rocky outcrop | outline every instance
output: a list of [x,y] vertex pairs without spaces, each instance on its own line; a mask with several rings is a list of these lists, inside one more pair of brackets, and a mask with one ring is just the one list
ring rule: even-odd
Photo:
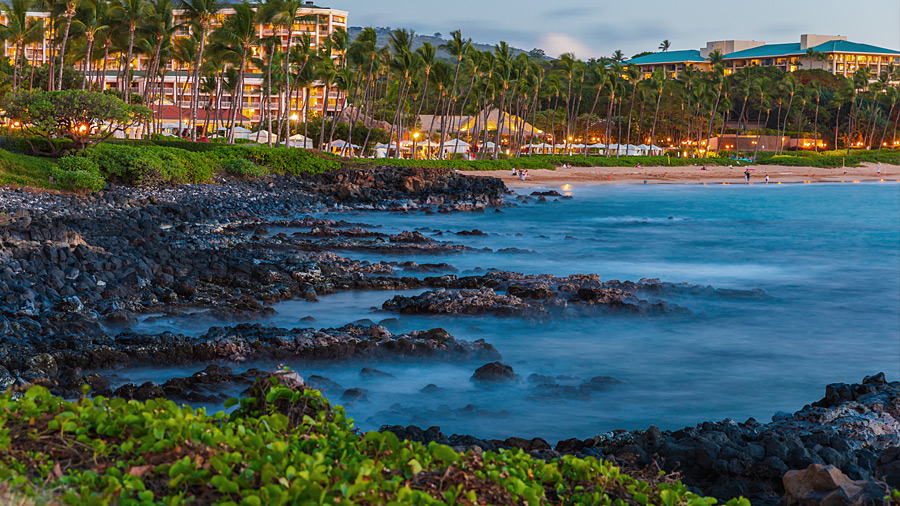
[[787,471],[783,478],[784,494],[781,502],[781,506],[879,506],[888,504],[885,498],[888,492],[887,486],[882,483],[864,480],[851,480],[843,473],[832,465],[825,466],[818,464],[811,464],[807,469]]
[[[880,374],[865,378],[861,384],[836,384],[827,386],[825,398],[794,413],[775,415],[771,423],[762,424],[752,419],[740,424],[733,421],[708,422],[674,431],[662,431],[655,426],[643,431],[616,431],[584,440],[574,439],[559,441],[553,448],[531,452],[537,458],[555,458],[565,454],[602,458],[630,468],[659,468],[671,473],[676,471],[687,485],[724,500],[741,495],[751,498],[753,504],[776,505],[786,491],[782,479],[788,471],[831,466],[851,480],[889,479],[895,467],[897,449],[900,445],[900,382],[888,383]],[[512,447],[506,443],[464,435],[445,436],[437,426],[425,431],[414,427],[384,426],[381,430],[390,430],[399,436],[427,442],[433,440],[461,448],[475,448],[493,450]],[[548,382],[548,378],[533,378],[533,382]],[[875,489],[867,488],[868,492],[858,498],[867,497]],[[604,384],[609,380],[597,379],[595,383]],[[802,501],[794,504],[821,504]]]
[[[86,382],[79,372],[84,369],[108,369],[140,365],[175,365],[197,363],[237,363],[265,359],[271,360],[300,359],[307,360],[392,359],[411,358],[435,360],[495,360],[501,357],[493,346],[482,340],[471,342],[457,340],[441,328],[395,335],[378,325],[363,326],[349,325],[336,329],[279,329],[256,324],[245,324],[232,327],[213,328],[197,338],[167,333],[152,335],[125,333],[114,336],[96,336],[91,339],[58,337],[54,341],[39,343],[43,352],[35,354],[35,346],[12,348],[5,344],[0,345],[11,374],[17,374],[21,381],[44,384],[54,390],[63,393],[76,392]],[[192,379],[189,387],[212,377],[222,377],[222,382],[238,381],[217,369]],[[136,393],[126,389],[116,394],[131,398],[144,398],[151,394]],[[173,397],[192,399],[172,390]],[[183,382],[169,386],[180,387]],[[163,391],[170,393],[163,384]]]
[[514,371],[512,367],[500,362],[493,362],[484,365],[475,370],[469,381],[476,383],[485,384],[492,384],[518,382],[520,378]]

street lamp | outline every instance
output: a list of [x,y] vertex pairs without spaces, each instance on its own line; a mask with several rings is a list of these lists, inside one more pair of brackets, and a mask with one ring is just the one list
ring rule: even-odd
[[[291,141],[290,137],[292,136],[292,129],[289,121],[288,130],[288,137],[285,141],[285,145],[288,147],[291,147]],[[289,120],[294,122],[295,126],[297,126],[297,122],[299,119],[299,117],[295,111],[289,116]],[[304,138],[304,143],[303,148],[307,148],[306,144],[306,140]]]
[[414,132],[413,135],[414,144],[413,147],[413,159],[417,159],[417,140],[419,136],[419,132]]

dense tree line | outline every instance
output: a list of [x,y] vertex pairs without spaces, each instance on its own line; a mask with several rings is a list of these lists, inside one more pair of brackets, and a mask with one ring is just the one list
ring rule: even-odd
[[[263,76],[259,128],[285,136],[295,121],[320,146],[335,138],[338,121],[308,121],[325,111],[330,94],[337,93],[338,112],[348,122],[347,141],[369,146],[375,122],[386,126],[387,138],[396,144],[409,132],[421,128],[416,119],[423,113],[437,116],[442,136],[433,137],[439,144],[456,137],[481,145],[496,144],[491,152],[481,151],[480,157],[498,158],[507,148],[512,155],[523,154],[532,139],[524,125],[527,121],[548,134],[541,141],[567,144],[620,143],[684,147],[697,156],[708,138],[727,133],[792,136],[825,141],[833,148],[894,146],[900,99],[897,68],[890,64],[874,81],[865,66],[848,78],[813,69],[787,73],[771,67],[748,67],[729,75],[720,52],[709,55],[709,72],[687,66],[672,80],[658,70],[645,80],[620,50],[609,57],[582,61],[567,53],[551,60],[536,52],[515,54],[504,41],[489,51],[479,50],[457,30],[439,48],[429,43],[413,49],[413,33],[403,29],[392,30],[387,46],[379,47],[374,28],[363,29],[354,41],[340,28],[317,47],[308,35],[292,36],[295,23],[320,23],[318,15],[301,16],[302,0],[263,0],[259,3],[222,4],[219,0],[11,0],[0,8],[7,21],[0,34],[15,51],[6,88],[98,89],[108,71],[117,70],[117,93],[130,102],[154,108],[163,102],[162,77],[169,62],[187,71],[176,75],[177,98],[191,91],[189,128],[196,138],[199,124],[203,131],[234,123],[246,98],[245,78],[248,72]],[[463,125],[459,117],[496,109],[508,114],[520,124],[507,137],[476,115],[475,124]],[[32,67],[23,56],[26,48],[37,48],[50,33],[49,64]],[[140,96],[131,95],[133,72],[142,71],[149,81]],[[311,105],[311,88],[324,87],[323,99]],[[30,18],[25,12],[40,10],[51,13],[45,20]],[[215,22],[224,7],[235,9],[219,26]],[[126,65],[142,54],[143,69]],[[228,113],[199,115],[200,107]],[[275,29],[259,32],[260,23]],[[184,10],[184,17],[174,16],[176,8]],[[438,58],[438,48],[451,58]],[[278,97],[278,107],[272,107],[271,97]],[[668,50],[668,40],[659,49]]]

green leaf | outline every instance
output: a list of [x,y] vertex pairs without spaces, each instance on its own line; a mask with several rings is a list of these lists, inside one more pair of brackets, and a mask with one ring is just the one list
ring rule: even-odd
[[433,443],[429,445],[429,450],[432,455],[441,461],[446,465],[450,465],[457,462],[459,458],[458,454],[450,447],[442,444]]

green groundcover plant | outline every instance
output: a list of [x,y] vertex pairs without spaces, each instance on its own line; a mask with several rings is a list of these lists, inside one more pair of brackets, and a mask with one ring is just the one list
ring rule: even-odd
[[[162,399],[143,402],[86,397],[70,402],[51,395],[47,389],[34,385],[17,400],[9,393],[0,396],[0,481],[20,494],[45,496],[49,490],[60,503],[76,505],[149,505],[210,504],[251,505],[326,504],[339,505],[364,504],[416,505],[537,504],[681,505],[702,506],[715,504],[717,500],[693,494],[679,482],[658,474],[641,481],[604,462],[567,456],[550,462],[534,459],[520,450],[463,454],[443,445],[400,441],[393,433],[358,432],[340,406],[331,406],[319,391],[287,388],[274,376],[258,381],[246,397],[226,404],[238,408],[231,413],[210,413]],[[730,506],[750,506],[744,498],[729,500]]]

